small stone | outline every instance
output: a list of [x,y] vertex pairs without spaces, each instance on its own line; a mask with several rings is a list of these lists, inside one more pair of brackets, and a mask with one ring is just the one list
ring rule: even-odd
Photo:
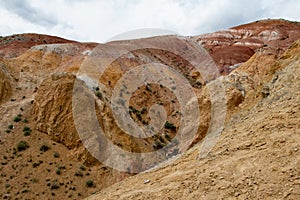
[[145,181],[144,179],[144,184],[150,183],[150,180],[146,179]]
[[284,195],[284,198],[286,198],[290,195],[292,194],[290,192],[286,192]]

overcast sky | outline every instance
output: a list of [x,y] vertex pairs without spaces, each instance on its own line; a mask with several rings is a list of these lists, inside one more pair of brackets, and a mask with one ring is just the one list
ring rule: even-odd
[[53,35],[75,40],[84,41],[104,42],[118,34],[136,29],[149,28],[165,29],[173,31],[183,35],[197,35],[231,27],[237,25],[265,18],[283,18],[295,21],[300,21],[300,0],[253,0],[249,1],[237,0],[0,0],[0,35],[4,36],[19,33],[41,33]]

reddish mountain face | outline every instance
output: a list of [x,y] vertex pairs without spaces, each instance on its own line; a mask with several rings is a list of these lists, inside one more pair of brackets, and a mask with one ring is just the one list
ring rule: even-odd
[[[295,41],[300,38],[300,22],[292,22],[285,20],[262,20],[234,27],[227,30],[223,30],[215,32],[191,37],[202,45],[210,54],[218,67],[219,67],[221,74],[227,74],[248,60],[256,51],[261,50],[267,53],[272,54],[279,55],[283,52]],[[53,36],[35,34],[20,34],[4,37],[0,37],[0,58],[12,58],[20,55],[33,46],[37,45],[46,44],[73,43],[81,44],[77,42]],[[96,42],[90,45],[92,46],[96,46]]]
[[5,37],[0,37],[0,58],[11,58],[19,56],[31,47],[37,45],[45,44],[64,43],[77,43],[77,42],[57,37],[53,36],[37,34],[16,34],[18,35],[14,35]]
[[219,68],[222,74],[227,74],[244,62],[245,62],[259,49],[271,54],[279,55],[283,52],[296,40],[300,38],[300,22],[292,22],[284,20],[262,20],[243,25],[238,26],[225,30],[215,32],[193,37],[198,42],[205,48],[206,48]]

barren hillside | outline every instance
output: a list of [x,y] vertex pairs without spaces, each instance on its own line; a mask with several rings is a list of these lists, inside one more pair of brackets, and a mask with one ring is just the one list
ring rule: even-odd
[[[226,198],[255,199],[263,198],[278,199],[300,199],[299,174],[299,88],[300,28],[299,23],[282,20],[263,20],[222,31],[193,37],[164,36],[134,40],[120,41],[103,44],[77,42],[51,36],[32,34],[14,35],[0,38],[0,136],[0,196],[4,199],[80,199],[88,197],[93,199],[197,199],[202,196],[206,199]],[[202,157],[202,143],[215,131],[222,131],[215,147],[206,157]],[[126,154],[151,154],[151,152],[161,152],[155,156],[137,157],[127,163]],[[194,132],[191,138],[182,137],[179,141],[177,136],[180,131]],[[225,120],[225,127],[211,128],[217,119]],[[118,154],[106,147],[110,142],[125,154]],[[140,127],[148,135],[128,135],[128,131],[141,133],[135,127]],[[114,111],[127,106],[128,114],[118,113]],[[106,162],[112,157],[118,161],[113,163]],[[126,80],[134,73],[137,79]],[[138,82],[138,78],[152,83]],[[104,136],[99,134],[99,129],[104,130]],[[197,47],[200,43],[207,51]],[[159,68],[151,68],[152,62]],[[190,148],[186,154],[184,147]],[[159,162],[170,159],[165,164]],[[150,168],[147,172],[136,174]],[[202,72],[197,71],[201,66]],[[193,107],[197,102],[198,108]]]

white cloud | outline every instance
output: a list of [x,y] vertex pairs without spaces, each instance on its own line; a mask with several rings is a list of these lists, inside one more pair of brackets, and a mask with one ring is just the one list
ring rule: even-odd
[[19,0],[0,0],[0,35],[6,35],[15,33],[32,32],[45,33],[82,41],[94,41],[103,42],[122,32],[143,28],[152,28],[167,29],[185,35],[196,35],[221,29],[263,18],[284,18],[292,20],[300,20],[299,12],[300,6],[297,0],[260,0],[245,1],[231,0],[212,0],[208,1],[202,0],[137,0],[112,0],[108,1],[102,0],[54,0],[50,1],[30,0],[21,1]]

